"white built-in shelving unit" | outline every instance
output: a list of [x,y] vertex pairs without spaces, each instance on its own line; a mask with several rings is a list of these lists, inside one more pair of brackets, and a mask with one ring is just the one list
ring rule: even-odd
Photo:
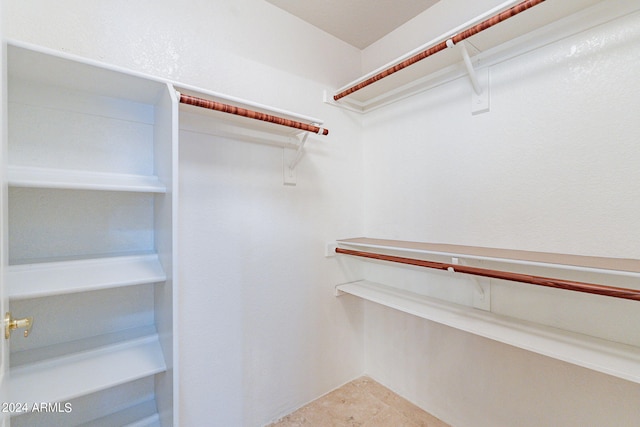
[[[174,353],[175,233],[178,105],[172,86],[164,82],[48,50],[10,42],[7,49],[8,77],[8,134],[6,176],[8,188],[8,220],[3,235],[8,237],[8,264],[5,268],[5,281],[13,317],[34,316],[34,324],[30,336],[25,339],[19,330],[13,333],[10,343],[10,397],[15,402],[70,402],[74,410],[64,418],[64,425],[119,425],[174,426],[176,409]],[[12,425],[47,425],[51,415],[34,413],[12,416]],[[145,397],[110,406],[98,403],[112,398],[115,389],[121,395],[131,394]]]
[[178,138],[180,131],[202,133],[283,147],[283,183],[295,185],[295,166],[303,154],[306,131],[179,103],[181,93],[315,126],[322,126],[322,120],[203,89],[164,80],[41,47],[10,41],[7,47],[7,124],[2,156],[3,185],[8,191],[2,205],[2,236],[7,236],[2,266],[2,283],[13,318],[34,317],[33,329],[27,338],[17,329],[10,338],[10,399],[14,402],[71,404],[72,412],[59,414],[42,413],[12,414],[12,426],[61,425],[72,426],[178,426],[177,325],[176,298]]
[[[560,289],[551,289],[493,279],[478,279],[461,273],[422,269],[427,272],[419,276],[415,272],[421,267],[401,266],[389,262],[338,255],[360,264],[369,264],[371,269],[362,268],[361,279],[338,285],[336,289],[338,296],[348,294],[444,325],[600,372],[640,383],[640,343],[636,328],[627,326],[638,318],[638,301],[622,300],[600,295],[587,295]],[[587,282],[620,285],[624,283],[627,288],[640,289],[640,260],[560,254],[366,238],[337,240],[337,247],[365,252],[441,262],[454,262],[466,265],[498,268],[502,270],[570,279],[585,278]],[[471,296],[466,303],[463,298],[453,301],[448,297],[466,287]],[[479,291],[486,302],[480,305],[476,304]],[[430,292],[430,288],[441,286],[441,294]],[[608,322],[609,326],[598,329],[596,325]],[[564,314],[567,318],[564,323],[560,320]]]

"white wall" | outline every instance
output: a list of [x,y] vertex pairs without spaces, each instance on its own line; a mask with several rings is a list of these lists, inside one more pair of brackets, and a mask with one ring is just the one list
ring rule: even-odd
[[267,423],[363,373],[362,305],[333,298],[332,285],[346,280],[335,262],[324,258],[324,243],[340,236],[362,235],[362,158],[359,117],[322,104],[322,89],[342,84],[360,73],[360,52],[261,0],[193,1],[126,1],[92,2],[67,0],[59,2],[7,2],[7,36],[250,100],[324,119],[330,131],[329,137],[310,136],[305,156],[297,167],[298,185],[286,188],[282,182],[282,148],[184,131],[180,133],[180,293],[180,422],[186,426],[259,426]]
[[[637,258],[640,223],[635,213],[640,207],[639,191],[640,127],[636,114],[640,109],[640,87],[636,73],[640,66],[640,13],[629,16],[491,67],[491,112],[473,117],[470,113],[470,84],[463,78],[367,114],[364,119],[365,195],[365,232],[373,237],[591,255]],[[365,336],[366,372],[457,427],[560,425],[564,426],[637,425],[640,415],[640,386],[411,317],[368,303],[365,309]],[[530,311],[547,312],[548,319],[564,316],[565,300],[538,296]],[[626,340],[637,341],[637,332],[625,325],[638,309],[627,304],[627,315],[617,319],[618,328],[626,331]],[[576,312],[595,325],[609,320],[588,313],[586,306]],[[508,310],[510,300],[497,288],[491,296]],[[602,302],[607,308],[596,315],[617,315],[615,303]],[[525,311],[533,300],[519,302]]]

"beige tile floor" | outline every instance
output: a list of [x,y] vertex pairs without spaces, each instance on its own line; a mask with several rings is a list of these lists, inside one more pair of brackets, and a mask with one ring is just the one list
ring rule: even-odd
[[335,390],[288,415],[267,427],[350,427],[354,426],[363,427],[449,427],[448,425],[378,383],[367,377],[361,377]]

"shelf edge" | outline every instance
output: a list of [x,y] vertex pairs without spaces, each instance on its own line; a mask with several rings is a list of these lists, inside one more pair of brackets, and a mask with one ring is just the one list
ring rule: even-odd
[[[12,265],[7,268],[6,282],[8,287],[8,295],[10,300],[34,298],[119,287],[164,282],[167,277],[156,254],[116,257],[111,257],[43,263]],[[99,281],[96,276],[102,276]],[[45,279],[48,285],[44,287]]]
[[8,186],[13,187],[82,190],[117,191],[132,192],[166,193],[166,188],[156,176],[112,173],[100,173],[48,168],[18,166],[14,165],[7,168]]

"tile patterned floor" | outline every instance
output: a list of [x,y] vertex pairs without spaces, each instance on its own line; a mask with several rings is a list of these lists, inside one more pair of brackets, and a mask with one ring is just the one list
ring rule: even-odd
[[290,414],[267,427],[413,427],[451,427],[368,377],[361,377],[337,389]]

